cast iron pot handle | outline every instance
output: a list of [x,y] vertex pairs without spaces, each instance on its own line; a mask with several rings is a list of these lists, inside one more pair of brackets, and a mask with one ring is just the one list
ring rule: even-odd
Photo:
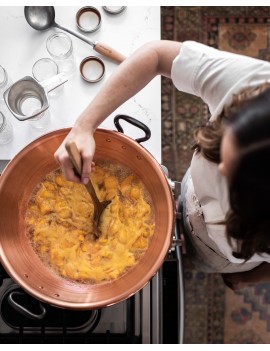
[[32,312],[22,305],[15,301],[16,296],[22,296],[26,295],[25,293],[18,291],[13,291],[9,293],[8,297],[8,301],[11,306],[18,312],[23,315],[29,318],[34,319],[42,320],[44,317],[46,313],[46,310],[43,305],[39,302],[38,303],[41,312],[39,313],[41,314],[36,314]]
[[130,116],[126,115],[116,115],[114,119],[114,123],[118,131],[119,132],[124,133],[124,131],[121,125],[120,124],[119,120],[122,119],[137,127],[145,132],[145,136],[140,138],[135,139],[135,141],[137,141],[139,143],[146,141],[151,138],[151,132],[149,128],[143,123],[136,119]]

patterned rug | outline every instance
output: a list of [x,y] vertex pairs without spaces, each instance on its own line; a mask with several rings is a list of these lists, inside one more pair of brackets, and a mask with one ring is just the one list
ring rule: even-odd
[[[260,284],[256,286],[245,288],[238,292],[233,292],[225,286],[219,274],[208,274],[195,270],[188,258],[184,256],[185,287],[185,330],[184,343],[189,344],[209,344],[213,343],[228,344],[270,344],[270,284]],[[182,41],[187,40],[195,40],[220,49],[263,59],[270,61],[270,7],[259,6],[205,7],[183,7],[166,6],[161,7],[162,39]],[[201,100],[194,96],[176,91],[169,79],[162,78],[162,104],[163,126],[162,145],[163,149],[162,162],[168,169],[171,178],[180,182],[189,165],[192,154],[190,148],[193,138],[193,129],[208,119],[209,115],[207,107]]]

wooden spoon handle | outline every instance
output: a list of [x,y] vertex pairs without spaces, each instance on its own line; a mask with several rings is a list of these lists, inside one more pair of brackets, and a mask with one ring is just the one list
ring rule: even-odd
[[[81,176],[82,170],[82,162],[80,153],[75,142],[71,141],[72,142],[66,142],[65,146],[74,167],[79,176]],[[95,191],[95,190],[89,178],[89,181],[85,186],[88,191],[92,197],[93,201],[95,202],[97,206],[100,206],[100,203]]]
[[79,151],[75,142],[68,142],[70,141],[66,142],[65,147],[68,153],[74,167],[79,176],[81,176],[82,170],[82,165],[81,156]]

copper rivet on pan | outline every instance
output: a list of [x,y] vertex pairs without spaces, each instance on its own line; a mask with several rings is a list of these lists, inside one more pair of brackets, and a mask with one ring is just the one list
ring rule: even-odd
[[77,26],[81,31],[89,33],[94,32],[99,29],[99,28],[101,24],[101,15],[99,11],[99,10],[94,7],[89,6],[85,6],[78,10],[78,11],[76,15],[76,22]]
[[99,58],[95,56],[91,56],[87,57],[83,60],[82,61],[80,65],[80,72],[83,79],[88,82],[96,82],[100,81],[103,77],[105,72],[105,66],[103,61]]

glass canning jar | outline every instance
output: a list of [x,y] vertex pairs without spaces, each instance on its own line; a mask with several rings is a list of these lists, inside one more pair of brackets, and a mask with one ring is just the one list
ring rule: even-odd
[[3,100],[3,95],[5,91],[6,90],[12,85],[12,81],[4,67],[3,68],[0,64],[0,100]]
[[13,128],[11,123],[9,119],[7,119],[5,115],[0,111],[0,144],[6,144],[10,142],[12,140],[13,136]]

